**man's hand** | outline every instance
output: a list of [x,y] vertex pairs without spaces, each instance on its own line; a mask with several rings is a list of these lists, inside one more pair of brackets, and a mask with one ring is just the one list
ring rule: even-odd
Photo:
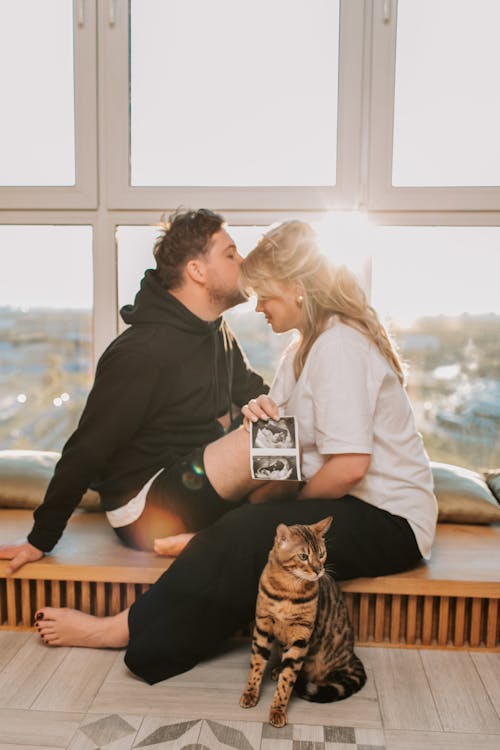
[[4,559],[11,560],[11,564],[6,567],[6,574],[10,575],[27,563],[36,561],[40,559],[44,556],[44,552],[38,549],[26,541],[20,541],[12,545],[0,545],[0,559]]

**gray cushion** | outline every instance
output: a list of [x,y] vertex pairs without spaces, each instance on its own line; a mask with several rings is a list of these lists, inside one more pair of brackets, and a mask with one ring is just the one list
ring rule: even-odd
[[434,480],[434,490],[437,498],[439,511],[438,522],[448,522],[478,524],[486,524],[500,521],[500,507],[485,481],[481,475],[473,471],[449,464],[430,462]]
[[[11,508],[34,509],[41,503],[57,462],[60,457],[60,453],[47,451],[17,450],[2,450],[0,454],[0,507]],[[89,489],[83,497],[79,507],[92,511],[100,510],[99,494]]]
[[486,483],[498,502],[500,502],[500,469],[496,469],[485,472]]

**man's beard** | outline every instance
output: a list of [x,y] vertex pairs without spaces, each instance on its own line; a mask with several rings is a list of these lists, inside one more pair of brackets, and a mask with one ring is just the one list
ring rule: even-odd
[[239,288],[229,290],[215,287],[208,290],[209,292],[210,302],[215,306],[219,307],[222,312],[247,301],[247,298]]

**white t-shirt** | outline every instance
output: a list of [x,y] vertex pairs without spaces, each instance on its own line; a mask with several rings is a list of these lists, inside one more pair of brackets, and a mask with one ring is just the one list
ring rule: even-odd
[[299,426],[302,474],[306,480],[316,473],[331,454],[360,453],[371,454],[371,462],[365,477],[350,490],[351,494],[366,502],[407,519],[411,526],[423,557],[429,559],[437,518],[437,503],[433,491],[433,479],[421,437],[417,431],[410,402],[393,369],[372,342],[360,332],[343,323],[334,316],[326,330],[315,340],[297,382],[293,373],[294,346],[287,350],[280,364],[269,394],[279,407],[282,415],[296,415]]

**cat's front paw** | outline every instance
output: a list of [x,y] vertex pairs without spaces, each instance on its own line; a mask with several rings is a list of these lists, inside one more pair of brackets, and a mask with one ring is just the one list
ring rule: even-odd
[[250,708],[255,706],[258,702],[259,697],[257,692],[252,690],[245,690],[242,695],[240,699],[240,706],[243,708]]
[[287,723],[287,716],[285,711],[278,709],[271,709],[269,720],[270,724],[278,728],[284,727]]

